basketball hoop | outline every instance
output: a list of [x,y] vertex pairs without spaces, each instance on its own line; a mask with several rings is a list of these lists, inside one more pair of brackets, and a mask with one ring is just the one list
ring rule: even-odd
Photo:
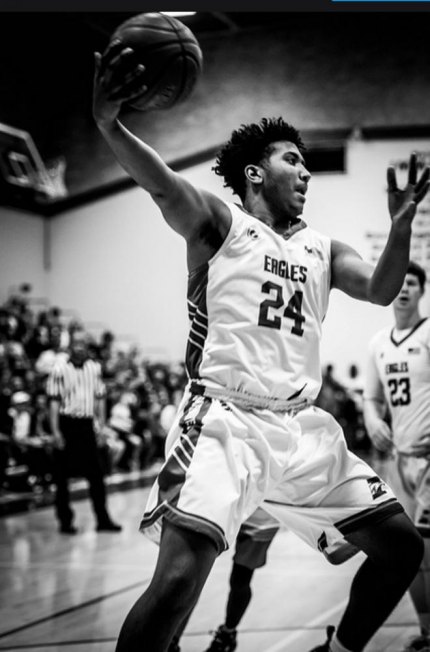
[[35,191],[40,197],[41,201],[49,202],[66,197],[68,193],[65,183],[65,177],[66,161],[64,157],[60,157],[50,162],[44,163],[32,138],[28,132],[0,123],[0,172],[7,184],[27,190]]

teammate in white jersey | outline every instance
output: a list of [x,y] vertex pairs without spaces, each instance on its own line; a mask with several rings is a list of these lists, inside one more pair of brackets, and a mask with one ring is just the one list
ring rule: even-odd
[[424,269],[412,261],[408,267],[402,288],[393,304],[396,325],[379,331],[371,340],[364,396],[364,414],[367,431],[376,448],[390,454],[386,464],[387,478],[401,503],[424,537],[425,545],[425,555],[419,571],[409,590],[420,622],[421,634],[410,643],[406,650],[430,649],[430,426],[430,319],[421,317],[419,303],[425,291],[426,275]]
[[334,652],[362,650],[407,589],[421,562],[424,543],[392,492],[366,464],[347,450],[342,430],[333,417],[311,404],[320,387],[319,341],[330,288],[338,288],[354,298],[389,305],[400,290],[408,263],[412,219],[429,186],[429,169],[425,169],[417,182],[416,156],[412,155],[406,189],[397,188],[394,168],[389,171],[389,209],[392,222],[388,240],[376,268],[363,261],[351,247],[314,232],[300,219],[311,175],[305,167],[303,143],[297,130],[278,118],[240,127],[218,155],[215,170],[242,200],[242,206],[229,205],[208,191],[200,190],[169,168],[152,148],[131,133],[118,119],[122,103],[143,92],[145,69],[133,61],[132,50],[115,41],[102,58],[97,54],[92,112],[100,130],[125,170],[153,197],[167,223],[186,239],[191,325],[186,364],[191,379],[166,442],[166,461],[153,488],[140,526],[160,541],[158,560],[150,586],[131,609],[120,632],[116,652],[165,652],[177,629],[196,602],[217,555],[234,543],[241,524],[259,506],[333,561],[341,561],[360,549],[368,555],[353,581],[350,599],[333,641],[320,648]]

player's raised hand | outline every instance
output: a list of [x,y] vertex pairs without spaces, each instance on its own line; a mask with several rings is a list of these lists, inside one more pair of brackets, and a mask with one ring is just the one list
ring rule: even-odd
[[387,171],[388,193],[388,202],[390,215],[393,223],[403,223],[410,225],[415,215],[417,206],[425,196],[429,188],[430,169],[427,165],[417,181],[417,165],[416,154],[412,153],[410,157],[408,172],[408,180],[405,188],[399,190],[394,167],[390,166]]
[[96,122],[100,124],[112,122],[116,119],[121,109],[122,104],[130,101],[143,94],[146,89],[143,83],[144,65],[136,63],[133,50],[128,47],[124,47],[121,41],[117,40],[110,43],[103,55],[97,52],[94,53],[95,63],[93,94],[93,114]]

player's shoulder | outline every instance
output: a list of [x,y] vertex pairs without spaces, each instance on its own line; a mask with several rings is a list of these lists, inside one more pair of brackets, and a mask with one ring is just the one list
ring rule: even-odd
[[421,322],[418,327],[416,331],[417,335],[425,340],[428,346],[430,346],[430,319],[429,317],[425,317]]
[[428,332],[430,332],[430,317],[424,317],[420,325],[420,327],[423,331]]
[[327,235],[309,226],[304,222],[304,228],[300,232],[303,237],[315,240],[316,241],[324,243],[324,245],[331,247],[332,239]]
[[323,261],[325,261],[327,265],[331,263],[332,254],[331,247],[331,240],[329,236],[308,226],[304,221],[303,226],[295,235],[297,244],[303,246],[305,251],[310,255],[315,256]]
[[391,340],[392,326],[386,326],[374,333],[369,342],[369,347],[372,351],[385,344]]

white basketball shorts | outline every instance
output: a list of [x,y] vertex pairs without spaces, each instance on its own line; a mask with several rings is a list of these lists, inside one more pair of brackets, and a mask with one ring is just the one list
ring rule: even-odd
[[391,490],[364,461],[348,451],[341,427],[331,415],[314,406],[309,406],[296,413],[275,412],[268,409],[244,409],[229,401],[192,394],[187,390],[179,408],[178,413],[166,440],[166,460],[151,490],[141,524],[141,530],[155,541],[159,540],[162,519],[166,518],[176,525],[211,537],[220,553],[233,544],[241,525],[259,506],[313,547],[323,552],[332,563],[340,563],[358,551],[344,540],[345,535],[403,510]]
[[426,458],[409,456],[404,455],[400,453],[396,453],[394,457],[386,461],[385,468],[387,479],[401,504],[424,538],[430,538],[430,462]]

